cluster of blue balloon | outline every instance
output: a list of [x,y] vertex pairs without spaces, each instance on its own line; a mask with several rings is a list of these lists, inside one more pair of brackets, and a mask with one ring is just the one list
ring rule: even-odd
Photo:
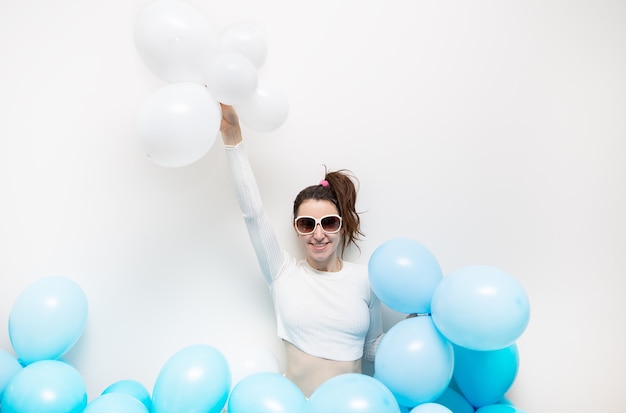
[[[88,304],[86,296],[80,286],[71,279],[53,275],[30,284],[17,298],[9,314],[9,336],[15,355],[0,349],[0,410],[4,413],[133,413],[197,411],[209,412],[219,412],[223,406],[230,389],[230,373],[228,363],[219,351],[209,346],[193,346],[176,354],[166,363],[158,377],[152,394],[140,383],[134,380],[121,380],[109,386],[94,400],[88,401],[86,384],[80,373],[62,358],[78,341],[83,333],[88,318]],[[193,397],[195,391],[199,396]]]
[[69,278],[53,276],[40,279],[29,286],[19,295],[12,307],[9,317],[9,336],[15,355],[0,349],[0,410],[4,413],[78,413],[82,412],[95,413],[115,412],[128,413],[146,413],[152,411],[150,394],[144,386],[134,380],[124,380],[113,384],[103,391],[101,396],[89,403],[84,379],[75,368],[61,359],[78,341],[83,333],[88,318],[88,304],[86,296],[80,286]]
[[186,166],[203,157],[212,146],[217,136],[221,119],[221,109],[219,103],[235,106],[242,124],[257,132],[270,132],[282,125],[287,117],[289,109],[286,97],[277,85],[258,73],[267,56],[267,41],[262,30],[258,26],[247,23],[234,24],[219,34],[215,33],[206,17],[196,9],[181,0],[157,0],[141,11],[136,19],[134,35],[135,45],[139,55],[148,68],[162,80],[168,83],[147,97],[138,111],[136,123],[140,146],[149,159],[162,166],[173,167]]
[[390,390],[403,408],[413,407],[412,412],[492,413],[522,412],[504,398],[517,376],[519,358],[516,341],[526,328],[530,317],[529,301],[526,292],[516,279],[500,269],[484,265],[467,266],[444,276],[437,260],[429,250],[415,240],[400,238],[387,241],[378,247],[370,257],[368,268],[372,289],[389,308],[400,312],[419,315],[401,321],[390,328],[381,341],[376,355],[374,376]]
[[9,336],[17,358],[0,349],[0,383],[1,409],[3,413],[50,411],[82,412],[87,402],[86,387],[81,375],[70,365],[58,360],[62,356],[75,345],[81,336],[87,321],[88,307],[86,296],[76,283],[63,277],[48,277],[33,283],[20,294],[12,307],[9,317]]

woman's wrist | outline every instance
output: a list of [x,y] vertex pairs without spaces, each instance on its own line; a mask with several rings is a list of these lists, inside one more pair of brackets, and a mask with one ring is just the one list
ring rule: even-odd
[[237,130],[229,131],[228,132],[222,131],[222,137],[223,143],[227,146],[236,146],[240,143],[241,143],[243,139],[242,138],[241,130],[237,128]]

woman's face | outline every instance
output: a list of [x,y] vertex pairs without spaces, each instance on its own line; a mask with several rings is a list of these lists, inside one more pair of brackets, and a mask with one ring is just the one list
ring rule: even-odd
[[[299,240],[307,255],[307,260],[312,267],[322,270],[328,270],[328,265],[335,265],[337,258],[337,252],[341,239],[343,228],[336,233],[326,233],[322,230],[321,225],[317,224],[312,234],[302,235],[296,231]],[[325,216],[338,214],[338,210],[332,202],[325,200],[320,200],[310,199],[302,202],[298,209],[296,217],[303,216],[309,216],[318,220]]]

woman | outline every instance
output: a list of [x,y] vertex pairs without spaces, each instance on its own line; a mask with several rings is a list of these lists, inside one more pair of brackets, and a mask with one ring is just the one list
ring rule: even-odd
[[377,345],[383,334],[379,300],[370,289],[367,266],[346,262],[341,259],[347,245],[355,244],[361,234],[359,216],[355,209],[356,188],[347,171],[328,172],[320,183],[306,188],[297,195],[293,208],[293,226],[306,257],[299,260],[290,256],[282,249],[263,209],[260,195],[245,150],[237,114],[232,107],[222,105],[221,134],[230,166],[236,193],[260,267],[269,287],[275,308],[278,334],[284,342],[287,362],[285,376],[293,381],[308,398],[320,384],[332,377],[346,373],[360,373],[362,357],[373,361]]

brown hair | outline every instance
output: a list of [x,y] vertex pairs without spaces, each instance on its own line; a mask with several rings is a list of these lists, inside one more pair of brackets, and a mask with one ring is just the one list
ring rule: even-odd
[[[357,243],[363,235],[360,228],[360,217],[355,207],[356,205],[357,189],[358,179],[353,175],[351,171],[345,169],[329,172],[325,166],[325,174],[324,179],[320,184],[308,186],[298,193],[294,201],[293,209],[294,219],[297,215],[298,210],[302,202],[310,199],[319,200],[326,200],[332,202],[336,207],[342,219],[343,235],[341,246],[341,257],[349,244],[354,244],[357,249],[360,249]],[[328,185],[322,183],[326,181]]]

